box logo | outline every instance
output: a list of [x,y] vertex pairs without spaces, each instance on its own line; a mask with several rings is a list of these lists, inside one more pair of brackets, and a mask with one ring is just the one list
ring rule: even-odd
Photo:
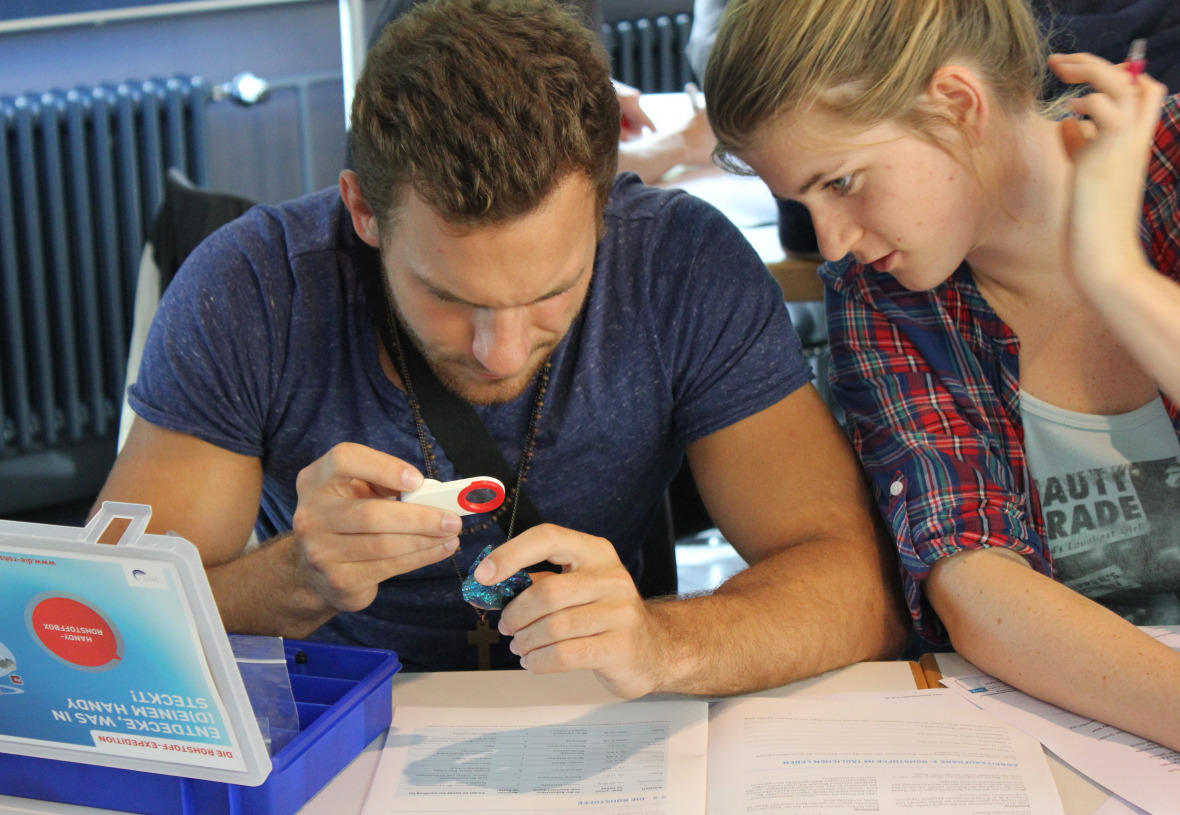
[[162,570],[150,564],[139,563],[134,565],[124,564],[123,569],[129,587],[136,588],[144,588],[164,590],[168,588],[168,582]]

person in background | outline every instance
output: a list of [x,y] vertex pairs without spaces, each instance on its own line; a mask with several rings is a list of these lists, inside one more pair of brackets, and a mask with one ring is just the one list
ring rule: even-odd
[[[635,172],[646,183],[655,183],[675,167],[702,165],[710,162],[715,141],[704,109],[694,109],[692,116],[679,126],[660,130],[643,109],[640,102],[641,92],[636,88],[614,80],[621,110],[621,130],[618,168],[620,172]],[[425,0],[386,0],[375,20],[369,46],[375,43],[387,24]],[[592,32],[600,32],[603,22],[600,0],[561,0],[581,14],[581,19]]]
[[1165,374],[1095,298],[1128,280],[1152,279],[1167,291],[1180,277],[1180,103],[1158,81],[1092,55],[1054,56],[1048,63],[1063,82],[1092,89],[1061,104],[1072,116],[1052,116],[1038,100],[1045,83],[1045,48],[1033,13],[1022,0],[733,0],[726,13],[704,78],[711,121],[731,166],[759,174],[777,195],[809,206],[823,253],[835,395],[845,412],[899,552],[915,630],[930,643],[949,643],[976,666],[1043,699],[1180,749],[1180,657],[1134,624],[1180,624],[1180,409],[1159,390]]
[[703,106],[694,106],[691,116],[678,126],[659,129],[643,110],[639,102],[641,94],[638,90],[615,80],[614,84],[622,110],[622,129],[619,153],[619,171],[637,173],[645,183],[653,184],[659,181],[673,169],[680,166],[698,166],[710,163],[716,143]]
[[[793,258],[819,261],[818,245],[810,214],[804,205],[796,201],[780,199],[777,203],[779,241],[784,250]],[[694,0],[692,25],[689,40],[685,48],[685,55],[697,78],[703,78],[719,25],[728,0]],[[809,279],[813,279],[808,271]]]
[[[1128,52],[1131,43],[1137,39],[1146,39],[1147,73],[1165,85],[1171,93],[1180,92],[1180,4],[1172,0],[1036,0],[1034,7],[1052,50],[1061,53],[1086,52],[1100,56],[1112,63],[1119,63]],[[1045,95],[1051,99],[1067,90],[1068,84],[1050,74]]]
[[[850,444],[816,392],[776,284],[738,229],[716,209],[685,192],[646,188],[634,174],[615,174],[621,116],[605,49],[568,11],[548,0],[441,0],[423,4],[387,26],[370,52],[353,102],[351,141],[356,170],[342,172],[340,185],[275,207],[257,207],[211,236],[188,258],[162,300],[129,401],[137,416],[99,499],[152,505],[151,531],[175,531],[198,546],[226,629],[394,649],[406,670],[459,670],[524,667],[536,673],[592,669],[610,691],[627,698],[661,690],[715,696],[775,686],[855,661],[896,656],[906,631],[893,555]],[[636,587],[645,570],[643,542],[663,506],[664,491],[686,457],[718,528],[751,566],[705,596],[643,598]],[[481,423],[514,475],[496,512],[470,515],[393,499],[424,484],[487,475],[459,470],[426,415],[426,384],[434,380]],[[501,611],[474,608],[461,585],[501,583],[526,567],[539,569]],[[540,522],[522,530],[524,500],[535,505]],[[252,526],[266,544],[247,551]]]

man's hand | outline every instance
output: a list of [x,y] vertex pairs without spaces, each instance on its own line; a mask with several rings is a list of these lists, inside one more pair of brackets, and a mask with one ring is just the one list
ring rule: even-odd
[[442,560],[458,549],[462,520],[458,514],[432,507],[405,503],[390,499],[422,485],[422,476],[415,468],[399,459],[364,446],[341,443],[300,472],[297,481],[298,503],[293,519],[296,571],[326,612],[357,611],[373,603],[379,582]]
[[456,549],[462,522],[458,514],[435,508],[396,501],[401,491],[419,487],[424,479],[414,467],[392,456],[357,444],[339,444],[301,471],[296,483],[298,500],[291,531],[253,550],[245,551],[262,495],[263,470],[259,459],[230,452],[186,434],[165,430],[137,418],[99,500],[140,502],[154,507],[148,531],[158,535],[174,530],[198,547],[226,630],[298,638],[305,637],[340,611],[360,610],[373,603],[380,581],[443,560]]
[[521,666],[536,674],[585,669],[593,670],[612,693],[624,698],[634,698],[658,689],[665,638],[658,634],[658,622],[636,590],[636,585],[609,541],[552,525],[540,525],[494,549],[475,572],[475,578],[487,586],[503,580],[523,568],[547,560],[563,568],[560,574],[546,572],[532,573],[534,584],[507,605],[499,622],[500,633],[513,637],[511,651],[521,656]]

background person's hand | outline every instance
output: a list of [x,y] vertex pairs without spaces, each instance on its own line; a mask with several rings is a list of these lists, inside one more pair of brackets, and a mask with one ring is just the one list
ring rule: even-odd
[[622,115],[622,131],[620,137],[622,141],[629,141],[643,136],[646,131],[656,132],[656,127],[654,123],[643,110],[640,104],[641,90],[612,79],[620,106]]
[[646,184],[654,184],[672,169],[682,165],[692,166],[710,164],[716,140],[703,108],[697,108],[691,117],[675,128],[668,128],[620,143],[619,156],[619,172],[636,172]]

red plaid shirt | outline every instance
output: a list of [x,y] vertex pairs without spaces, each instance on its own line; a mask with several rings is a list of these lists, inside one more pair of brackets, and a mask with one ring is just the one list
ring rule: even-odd
[[[889,276],[846,259],[821,268],[827,291],[828,328],[833,358],[833,393],[847,414],[856,448],[874,485],[882,513],[892,529],[899,552],[906,595],[918,633],[932,642],[946,642],[945,631],[921,592],[921,584],[938,559],[963,550],[1002,546],[1022,554],[1042,574],[1055,577],[1037,490],[1026,461],[1019,398],[1019,340],[980,294],[965,263],[938,289],[910,292]],[[1180,94],[1167,100],[1147,176],[1141,234],[1148,256],[1159,271],[1180,283]],[[1165,397],[1166,408],[1180,435],[1180,408]]]

